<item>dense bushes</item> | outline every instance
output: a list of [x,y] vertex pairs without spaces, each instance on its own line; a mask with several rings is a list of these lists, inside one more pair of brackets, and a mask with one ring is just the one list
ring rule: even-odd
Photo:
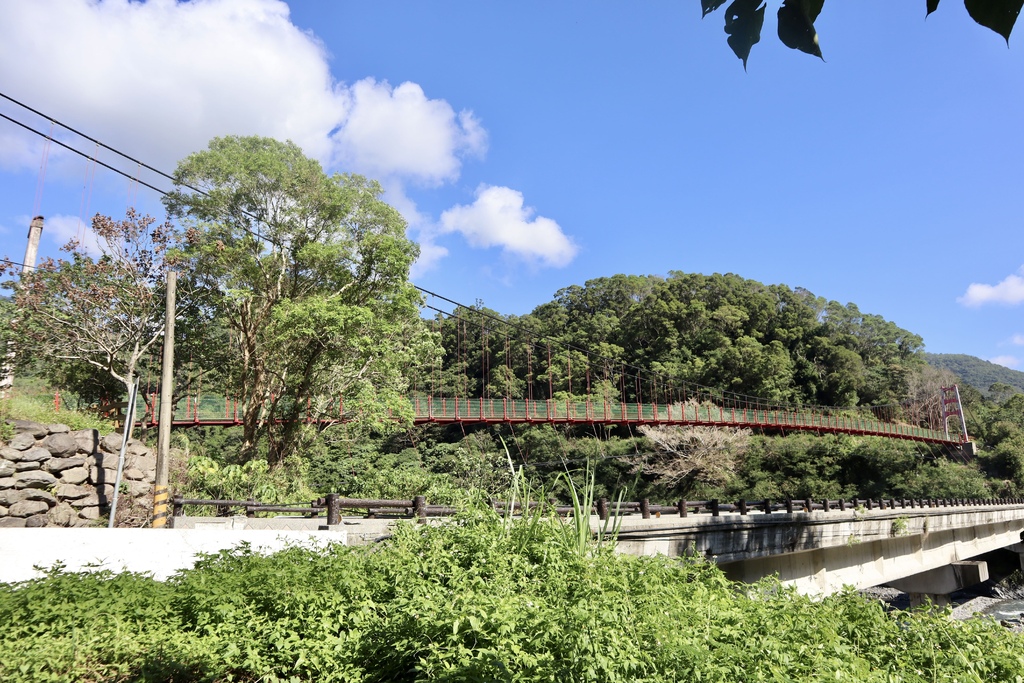
[[945,616],[923,613],[887,615],[879,604],[848,593],[817,601],[797,596],[768,581],[752,587],[730,584],[715,567],[704,562],[622,556],[594,546],[580,549],[571,540],[572,529],[546,520],[505,521],[481,511],[443,528],[403,525],[388,543],[370,548],[331,547],[320,552],[293,548],[266,558],[242,549],[209,557],[164,585],[135,574],[72,575],[54,569],[43,579],[18,585],[0,585],[0,652],[0,679],[7,681],[229,681],[729,681],[1023,681],[1024,641],[990,621],[949,622]]

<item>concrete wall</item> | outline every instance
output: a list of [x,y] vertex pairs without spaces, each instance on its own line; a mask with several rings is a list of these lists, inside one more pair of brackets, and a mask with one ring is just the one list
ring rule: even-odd
[[[238,516],[224,517],[196,517],[180,516],[173,518],[173,528],[177,530],[190,529],[236,531],[316,531],[327,525],[326,517],[308,517],[286,516],[263,518]],[[393,525],[400,520],[388,519],[372,519],[348,517],[343,519],[335,530],[344,533],[349,545],[362,545],[376,542],[389,534]],[[435,524],[444,523],[442,518],[432,518],[428,523]],[[402,520],[411,524],[414,520]]]
[[329,543],[347,543],[346,531],[233,531],[202,529],[80,529],[58,528],[23,529],[0,529],[0,582],[14,582],[39,577],[42,573],[33,567],[49,568],[60,562],[69,571],[92,571],[104,569],[115,571],[151,572],[158,580],[164,580],[179,570],[193,567],[197,554],[218,552],[246,542],[257,552],[269,553],[294,545],[315,547]]

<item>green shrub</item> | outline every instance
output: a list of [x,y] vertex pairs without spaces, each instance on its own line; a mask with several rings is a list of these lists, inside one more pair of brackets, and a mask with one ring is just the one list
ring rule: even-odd
[[271,468],[265,460],[259,459],[240,464],[222,464],[210,457],[202,455],[193,455],[187,459],[185,479],[179,492],[186,497],[209,498],[223,500],[246,500],[251,498],[264,503],[293,503],[310,501],[318,496],[305,484],[307,465],[296,455],[288,456],[280,467]]
[[770,580],[748,587],[729,582],[715,566],[700,560],[615,555],[607,545],[581,554],[566,544],[558,521],[545,517],[504,521],[488,509],[470,511],[443,528],[402,523],[387,542],[371,547],[291,548],[264,558],[245,547],[208,556],[163,585],[139,574],[70,575],[57,568],[40,580],[0,586],[0,618],[7,626],[0,634],[0,681],[424,681],[846,681],[850,682],[1023,681],[1024,643],[990,620],[949,621],[947,615],[924,612],[887,614],[878,603],[848,592],[817,601],[797,595]]

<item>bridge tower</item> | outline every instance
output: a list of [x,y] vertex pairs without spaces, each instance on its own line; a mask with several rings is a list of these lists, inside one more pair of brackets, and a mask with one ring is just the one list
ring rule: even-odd
[[946,437],[948,440],[950,435],[949,428],[949,418],[958,416],[960,424],[961,441],[966,444],[969,440],[967,430],[962,408],[958,385],[953,385],[948,387],[941,387],[942,418]]

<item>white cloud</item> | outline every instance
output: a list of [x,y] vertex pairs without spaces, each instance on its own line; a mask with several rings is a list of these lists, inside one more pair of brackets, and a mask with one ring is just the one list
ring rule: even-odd
[[17,132],[12,128],[0,129],[0,150],[4,150],[0,157],[0,169],[7,170],[16,170],[30,168],[34,165],[38,166],[41,160],[42,140],[38,138],[31,139],[25,135]]
[[188,3],[160,0],[143,3],[120,0],[35,0],[29,3],[0,3],[0,80],[9,94],[151,164],[169,169],[185,154],[205,147],[211,137],[228,134],[262,134],[293,139],[311,154],[322,157],[329,153],[328,132],[344,117],[346,94],[332,82],[322,45],[289,22],[287,5],[276,0],[198,0]]
[[448,249],[436,243],[437,229],[430,217],[420,212],[415,202],[407,195],[401,182],[392,178],[385,180],[382,184],[385,190],[388,203],[401,213],[408,225],[408,233],[417,240],[420,250],[419,256],[410,269],[410,276],[414,279],[427,272],[449,254]]
[[55,215],[44,218],[43,238],[51,242],[58,247],[62,247],[73,239],[80,241],[82,249],[91,256],[99,256],[102,252],[96,235],[89,225],[85,224],[79,217],[67,215]]
[[429,184],[438,184],[456,179],[460,170],[460,154],[482,155],[486,149],[486,134],[472,112],[464,111],[457,115],[446,101],[428,99],[419,85],[407,81],[394,89],[386,82],[365,79],[355,83],[351,90],[351,108],[344,125],[334,138],[338,145],[337,160],[346,167],[356,168],[369,175],[405,177]]
[[[471,112],[456,112],[445,100],[429,99],[414,82],[395,87],[368,78],[351,86],[334,80],[325,49],[315,37],[291,23],[287,4],[278,0],[152,0],[144,3],[121,0],[33,0],[29,2],[0,2],[0,79],[5,93],[159,168],[171,170],[182,156],[205,147],[212,136],[257,134],[292,140],[323,163],[344,162],[349,170],[379,177],[392,175],[410,181],[435,184],[458,177],[462,156],[483,154],[487,135]],[[0,128],[2,166],[32,168],[39,166],[38,142],[6,125]],[[7,104],[23,121],[34,117]],[[49,129],[45,120],[31,123]]]
[[1015,345],[1020,345],[1024,346],[1024,334],[1014,334],[1011,339],[1011,343]]
[[1021,361],[1016,357],[1007,355],[1003,355],[988,359],[993,363],[1012,369],[1019,367]]
[[[204,148],[212,137],[228,135],[263,135],[292,140],[329,168],[357,172],[379,179],[386,189],[386,199],[400,210],[422,247],[415,271],[428,270],[449,252],[435,240],[445,232],[462,234],[474,247],[498,247],[531,263],[559,266],[570,262],[578,249],[553,220],[534,216],[519,192],[503,187],[483,187],[472,206],[457,206],[444,213],[443,226],[419,212],[404,190],[411,185],[434,187],[459,179],[465,159],[485,155],[488,136],[479,119],[469,110],[458,110],[443,99],[430,98],[416,82],[393,84],[370,77],[348,84],[332,77],[327,51],[317,38],[291,23],[288,5],[280,0],[43,0],[0,2],[0,80],[2,91],[159,169],[170,171],[187,154]],[[40,165],[41,141],[0,120],[0,169],[36,171]],[[48,176],[81,182],[83,161],[54,145],[50,151]],[[0,108],[47,132],[50,124],[2,101]],[[47,232],[71,231],[68,217],[49,218]],[[78,140],[80,150],[94,152],[93,144]],[[117,162],[123,170],[136,171],[130,162]]]
[[410,269],[410,277],[414,279],[433,269],[439,262],[449,254],[449,250],[446,247],[439,245],[431,239],[422,237],[419,241],[420,255]]
[[471,246],[479,248],[500,247],[507,253],[512,254],[529,262],[550,266],[566,266],[575,256],[579,249],[554,220],[541,216],[534,217],[534,209],[525,206],[522,193],[506,187],[482,186],[477,190],[475,203],[468,205],[459,205],[443,212],[440,221],[440,231],[444,233],[461,233]]
[[1024,302],[1024,265],[1018,270],[1018,274],[1011,274],[996,285],[973,283],[969,285],[964,295],[956,300],[965,306],[976,307],[989,303],[993,303],[1009,305],[1014,305]]

